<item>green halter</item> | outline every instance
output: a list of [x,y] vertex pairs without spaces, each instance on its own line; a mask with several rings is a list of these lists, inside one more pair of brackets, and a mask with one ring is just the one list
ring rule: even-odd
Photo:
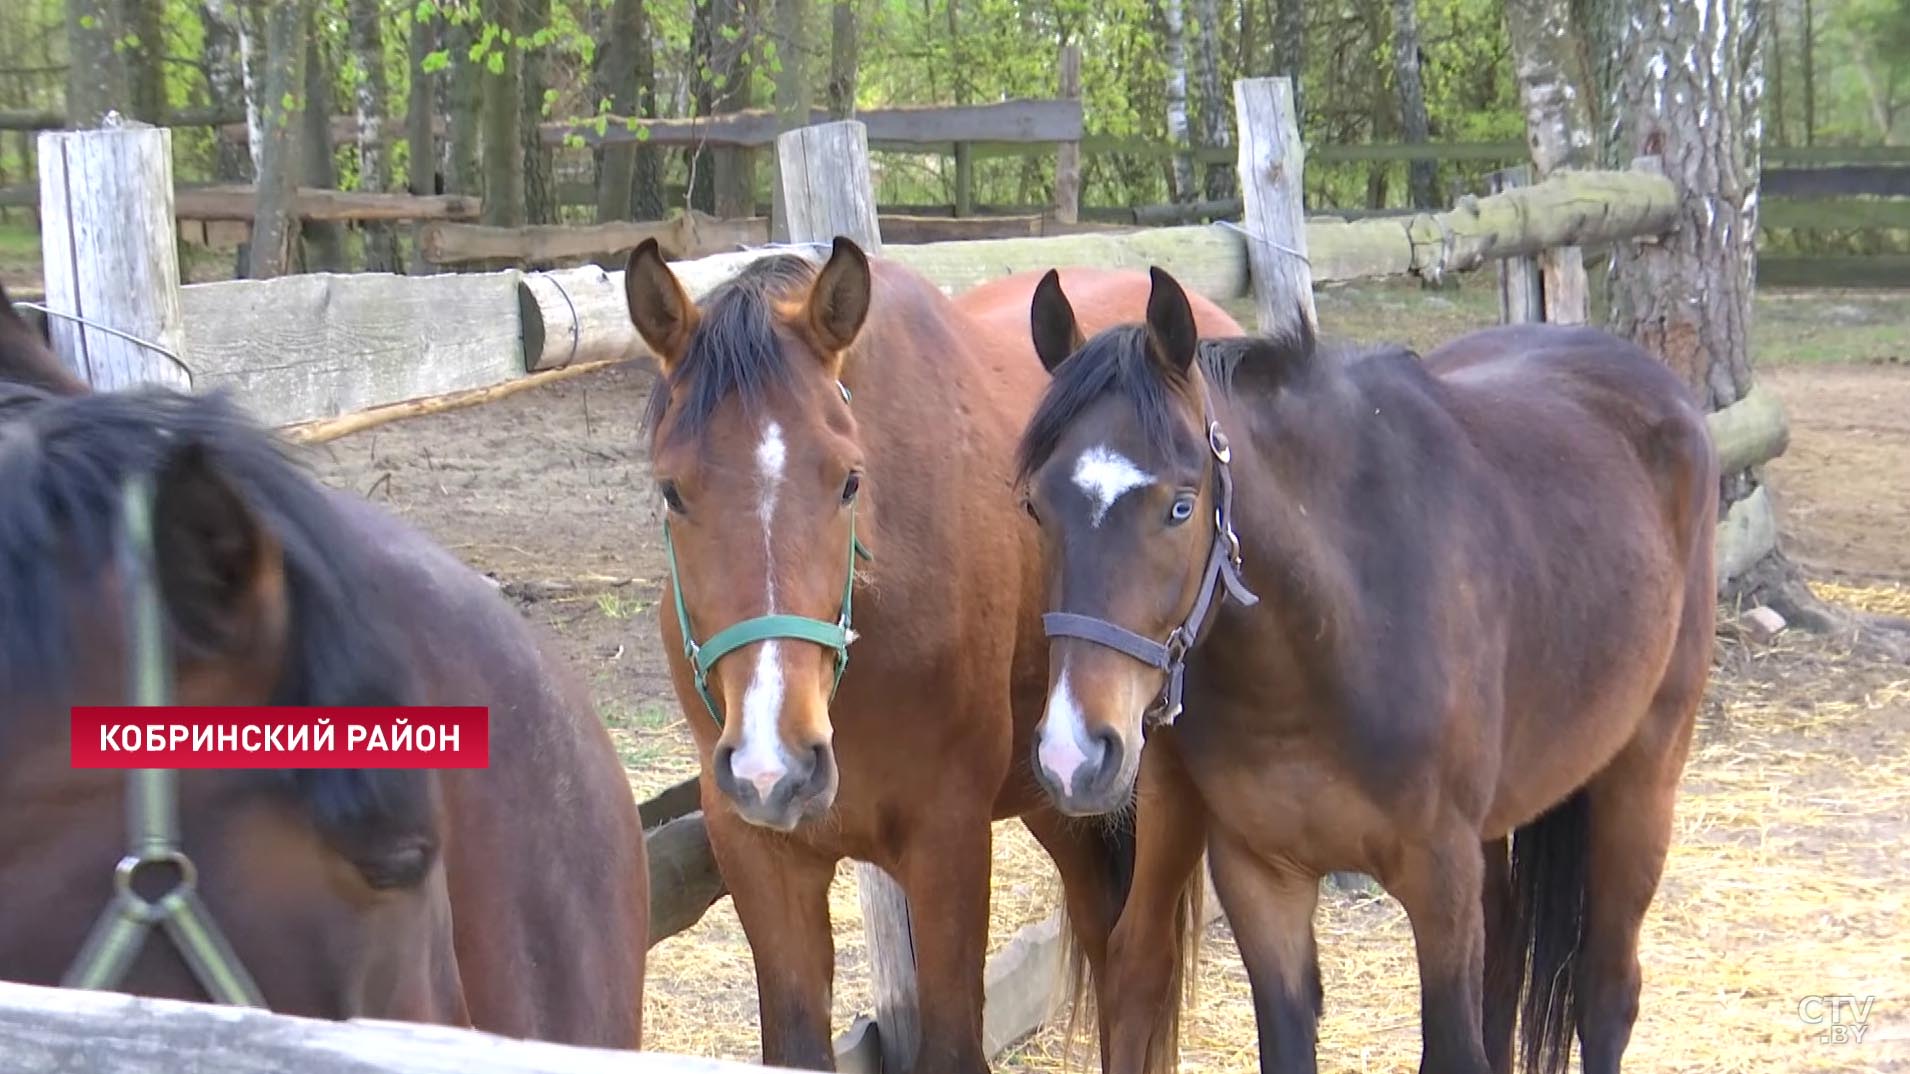
[[[708,674],[720,658],[744,646],[771,639],[784,638],[811,642],[835,652],[835,670],[830,695],[832,702],[847,665],[852,619],[852,599],[856,560],[873,561],[873,557],[859,540],[855,526],[855,502],[850,503],[850,535],[846,574],[838,619],[832,622],[789,614],[769,614],[740,621],[716,633],[700,646],[696,643],[682,592],[682,582],[667,517],[662,528],[670,572],[672,591],[686,658],[692,662],[696,687],[712,719],[721,727],[724,721],[707,687]],[[847,387],[838,385],[846,403],[851,398]]]

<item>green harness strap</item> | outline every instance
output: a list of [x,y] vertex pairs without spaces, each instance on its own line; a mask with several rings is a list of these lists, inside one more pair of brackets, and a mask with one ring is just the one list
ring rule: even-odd
[[[215,1002],[265,1009],[262,993],[212,919],[196,888],[196,867],[180,846],[176,770],[148,768],[129,770],[126,809],[131,848],[114,869],[114,899],[100,917],[62,981],[63,988],[111,989],[123,979],[152,927],[163,927],[196,977]],[[149,475],[130,477],[123,492],[124,538],[121,571],[128,594],[128,677],[134,706],[167,705],[171,689],[162,615],[152,560],[152,489]],[[179,875],[171,891],[150,902],[132,886],[141,868],[170,865]]]

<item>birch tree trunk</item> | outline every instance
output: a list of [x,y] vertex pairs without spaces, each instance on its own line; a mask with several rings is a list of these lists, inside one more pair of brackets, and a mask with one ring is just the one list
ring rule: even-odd
[[[230,0],[205,0],[200,10],[204,34],[204,58],[208,88],[208,103],[216,108],[244,108],[247,104],[244,73],[243,42],[236,10]],[[249,145],[219,136],[215,142],[214,176],[222,183],[250,183],[255,175]]]
[[[1560,168],[1588,168],[1593,162],[1593,140],[1586,88],[1590,78],[1579,69],[1579,38],[1573,31],[1569,0],[1507,0],[1507,16],[1513,49],[1519,95],[1524,114],[1535,179],[1541,180]],[[1550,248],[1539,255],[1547,320],[1559,323],[1581,323],[1588,318],[1589,288],[1579,247]]]
[[1165,108],[1169,140],[1175,151],[1172,163],[1172,199],[1176,202],[1191,202],[1197,197],[1192,155],[1190,151],[1190,135],[1187,105],[1187,74],[1182,0],[1163,0],[1165,61],[1166,65]]
[[[353,89],[354,110],[357,121],[357,142],[359,189],[383,193],[391,188],[391,170],[387,148],[389,133],[386,121],[388,94],[385,72],[380,0],[349,0],[348,33],[356,70]],[[395,272],[400,267],[395,232],[389,223],[369,222],[363,227],[365,243],[365,270],[372,272]]]
[[292,247],[299,228],[294,212],[301,157],[297,127],[303,108],[307,52],[305,37],[313,0],[278,0],[265,11],[264,33],[265,71],[257,81],[260,142],[256,196],[248,271],[253,278],[272,278],[292,271]]
[[[1393,0],[1393,59],[1396,91],[1398,95],[1403,138],[1407,144],[1425,144],[1429,138],[1429,122],[1420,67],[1421,46],[1417,18],[1417,0]],[[1435,208],[1438,200],[1436,180],[1436,162],[1428,158],[1409,161],[1408,186],[1412,206],[1422,209]]]
[[[1193,0],[1197,25],[1195,39],[1200,101],[1199,113],[1202,130],[1201,144],[1204,149],[1223,149],[1231,147],[1232,141],[1228,119],[1232,111],[1230,94],[1223,95],[1220,67],[1220,9],[1218,0]],[[1205,197],[1210,200],[1230,199],[1234,194],[1236,166],[1231,162],[1214,162],[1207,165],[1205,171]]]

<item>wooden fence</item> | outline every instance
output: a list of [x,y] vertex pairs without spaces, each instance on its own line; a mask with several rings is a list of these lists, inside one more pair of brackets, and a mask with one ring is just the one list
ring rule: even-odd
[[[172,212],[168,131],[50,133],[69,160],[97,153],[99,201],[138,203],[141,242],[105,248],[64,270],[74,283],[48,295],[52,306],[157,335],[177,330],[194,389],[229,388],[257,416],[304,440],[324,439],[396,417],[465,404],[643,354],[624,308],[621,274],[595,268],[419,277],[326,274],[181,286],[175,300],[107,287],[130,259],[166,278],[174,244],[158,240]],[[776,143],[787,164],[820,157],[834,162],[827,172],[792,165],[779,169],[793,237],[813,243],[844,233],[955,292],[1013,272],[1067,265],[1165,267],[1192,290],[1217,300],[1253,296],[1262,331],[1308,317],[1314,282],[1405,275],[1432,276],[1500,265],[1506,320],[1531,319],[1548,305],[1517,297],[1531,258],[1550,248],[1609,244],[1660,235],[1673,225],[1682,194],[1648,159],[1625,171],[1573,172],[1461,202],[1446,212],[1344,222],[1304,220],[1298,200],[1305,163],[1285,79],[1253,79],[1234,85],[1244,138],[1237,157],[1245,224],[1166,227],[1139,232],[906,245],[885,243],[868,174],[867,129],[858,121],[826,123],[783,134]],[[267,1014],[211,1015],[166,1008],[165,1018],[192,1018],[198,1041],[230,1052],[230,1070],[332,1069],[294,1064],[301,1041],[362,1039],[368,1055],[398,1039],[417,1040],[418,1069],[541,1070],[543,1058],[494,1046],[492,1066],[471,1065],[447,1031],[336,1026],[287,1028]],[[876,1018],[860,1020],[837,1048],[844,1070],[899,1069],[910,1052],[913,994],[906,907],[884,873],[867,867],[860,874],[877,996]],[[653,872],[653,942],[689,928],[724,893],[690,784],[643,805]],[[992,1052],[1013,1043],[1049,1018],[1062,980],[1060,924],[1052,918],[1023,930],[988,965],[985,1033]],[[34,1034],[73,1055],[97,1046],[101,1069],[148,1070],[116,1050],[125,1034],[100,1031],[108,1012],[135,1017],[122,1001],[70,1000],[90,1013],[70,1017],[38,995],[0,995],[0,1060],[9,1033]],[[1727,473],[1766,461],[1787,443],[1783,411],[1766,391],[1759,391],[1709,418]],[[1720,526],[1720,582],[1756,561],[1776,537],[1769,504],[1753,496]],[[693,297],[705,294],[771,247],[678,262],[673,267]],[[72,248],[73,232],[95,218],[49,195],[42,200],[47,249]],[[77,348],[111,342],[74,329],[58,339],[61,356],[72,362]],[[661,1058],[651,1070],[717,1070],[735,1067]],[[177,376],[149,355],[127,355],[154,376]],[[140,155],[110,144],[115,138],[147,140]],[[14,1000],[52,1021],[19,1020]],[[564,1069],[597,1070],[583,1057]]]

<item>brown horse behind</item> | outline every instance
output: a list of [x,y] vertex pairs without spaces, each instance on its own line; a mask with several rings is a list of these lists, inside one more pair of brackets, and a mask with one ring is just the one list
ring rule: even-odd
[[[835,963],[826,892],[843,857],[875,863],[897,879],[910,904],[922,1023],[918,1070],[983,1072],[982,1000],[993,820],[1019,816],[1057,863],[1076,940],[1097,967],[1128,883],[1133,833],[1069,822],[1047,805],[1027,763],[1046,688],[1046,645],[1038,620],[1044,585],[1035,530],[1012,495],[1014,442],[1045,380],[1027,338],[1035,275],[1000,281],[952,301],[919,275],[838,240],[825,265],[788,255],[758,260],[700,303],[692,303],[651,242],[632,253],[625,280],[632,321],[661,361],[647,422],[673,559],[673,609],[660,617],[677,690],[703,763],[703,798],[713,846],[755,958],[765,1063],[831,1069],[830,998]],[[1139,273],[1070,273],[1093,325],[1137,316],[1148,282]],[[1203,329],[1220,335],[1239,331],[1217,308],[1201,309]],[[839,628],[854,631],[838,687]]]
[[[473,771],[313,770],[181,772],[178,787],[180,831],[210,913],[274,1011],[326,1018],[370,1017],[468,1025],[511,1036],[634,1050],[641,1045],[641,990],[648,939],[648,879],[639,818],[613,747],[583,692],[488,581],[409,527],[359,499],[325,488],[296,467],[273,437],[218,398],[149,390],[91,394],[0,297],[0,693],[0,979],[57,985],[113,894],[113,867],[127,848],[123,774],[69,766],[69,706],[126,703],[123,618],[114,549],[121,479],[137,471],[154,475],[155,556],[179,705],[486,705],[491,713],[491,767]],[[118,990],[193,1000],[209,999],[166,936],[153,933]]]
[[[1050,566],[1050,606],[1081,627],[1051,648],[1052,697],[1040,731],[1045,784],[1068,812],[1095,813],[1123,799],[1162,672],[1133,655],[1190,619],[1205,572],[1237,532],[1247,594],[1195,619],[1183,716],[1148,740],[1142,783],[1140,858],[1193,869],[1197,855],[1153,854],[1148,832],[1177,847],[1208,841],[1213,877],[1252,982],[1263,1071],[1313,1071],[1321,989],[1311,923],[1321,875],[1340,870],[1370,873],[1403,905],[1413,927],[1421,975],[1423,1071],[1509,1072],[1517,1023],[1528,1069],[1561,1072],[1576,1030],[1587,1074],[1616,1072],[1639,1006],[1638,935],[1665,861],[1677,785],[1710,664],[1719,470],[1700,407],[1685,386],[1646,351],[1594,329],[1523,325],[1475,332],[1418,358],[1397,348],[1339,357],[1306,338],[1204,341],[1179,285],[1158,271],[1145,323],[1105,330],[1081,347],[1042,347],[1054,380],[1024,435],[1020,457]],[[1152,1010],[1167,999],[1171,876],[1137,879],[1114,938],[1105,988],[1113,1071],[1139,1070]],[[1066,297],[1052,294],[1033,309],[1037,341],[1075,335]],[[1223,474],[1239,493],[1227,511]]]

